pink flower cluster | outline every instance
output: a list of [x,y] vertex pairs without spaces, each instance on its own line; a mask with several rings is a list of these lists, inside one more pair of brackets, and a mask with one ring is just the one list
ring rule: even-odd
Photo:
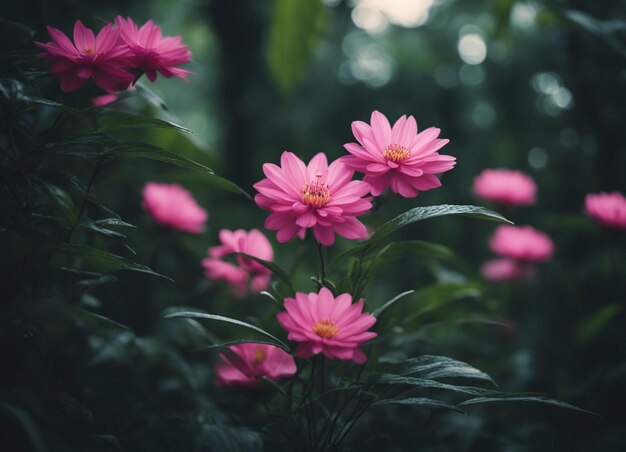
[[612,229],[626,229],[626,197],[619,192],[606,193],[588,194],[585,198],[585,210],[586,214],[601,223],[604,227]]
[[228,351],[219,355],[220,362],[215,367],[216,378],[215,382],[216,386],[228,387],[233,386],[250,387],[256,385],[259,378],[264,377],[274,380],[293,376],[297,370],[293,357],[283,350],[273,345],[254,343],[246,343],[228,347]]
[[[253,186],[258,192],[254,199],[260,207],[271,212],[265,222],[265,228],[277,231],[278,242],[286,242],[297,236],[303,239],[307,228],[312,229],[316,240],[323,245],[330,246],[335,242],[335,233],[348,239],[364,239],[368,236],[366,227],[356,218],[366,213],[372,208],[370,193],[374,196],[380,196],[386,188],[405,197],[415,197],[419,192],[442,186],[436,175],[452,169],[456,158],[437,153],[449,140],[438,139],[439,129],[430,128],[418,133],[415,119],[411,116],[401,116],[392,127],[386,117],[375,110],[371,117],[371,125],[358,121],[353,122],[352,129],[358,143],[347,143],[344,148],[352,155],[342,157],[329,165],[325,154],[319,153],[307,165],[292,152],[284,152],[281,157],[281,166],[269,163],[263,165],[264,179]],[[364,181],[352,180],[355,171],[365,173]]]
[[482,273],[485,278],[492,281],[518,280],[526,278],[532,275],[534,271],[534,264],[547,261],[552,257],[554,250],[554,244],[548,235],[530,226],[513,226],[503,225],[498,227],[490,239],[489,244],[492,251],[502,257],[499,259],[489,261],[482,266]]
[[504,206],[524,206],[534,204],[537,189],[535,183],[531,177],[520,171],[504,169],[486,169],[475,178],[472,189],[474,194],[489,201],[492,201]]
[[88,79],[92,79],[103,90],[112,92],[124,90],[133,84],[145,73],[150,81],[154,81],[158,73],[167,78],[175,76],[184,79],[192,72],[178,67],[191,61],[191,53],[180,36],[170,37],[163,37],[159,26],[154,24],[151,19],[139,28],[130,18],[125,19],[117,16],[115,28],[111,23],[106,24],[96,35],[79,20],[75,23],[72,42],[62,31],[50,26],[46,27],[53,41],[45,43],[35,42],[44,52],[38,56],[51,60],[51,72],[59,77],[61,90],[65,92],[73,91],[81,87]]
[[143,187],[143,195],[142,208],[158,223],[169,228],[191,233],[200,233],[204,231],[204,226],[208,218],[207,212],[201,207],[197,203],[189,191],[177,184],[170,184],[150,182]]
[[244,253],[268,261],[273,261],[273,249],[269,241],[259,230],[255,229],[248,232],[242,229],[233,231],[222,229],[219,233],[221,245],[208,248],[209,257],[202,261],[206,277],[210,279],[223,281],[231,285],[236,295],[242,297],[247,293],[249,288],[256,293],[269,288],[271,274],[268,269],[252,259],[241,256],[237,256],[237,265],[221,259],[226,256],[233,253]]

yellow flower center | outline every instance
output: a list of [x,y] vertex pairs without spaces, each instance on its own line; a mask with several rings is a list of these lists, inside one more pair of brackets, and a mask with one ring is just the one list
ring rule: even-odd
[[323,184],[321,180],[322,175],[317,173],[315,181],[305,183],[302,192],[302,199],[304,204],[317,208],[323,207],[330,200],[330,191],[327,185]]
[[84,53],[87,54],[95,54],[96,52],[96,50],[94,49],[88,48],[84,50]]
[[253,363],[254,366],[257,366],[263,363],[266,358],[266,351],[260,348],[256,348],[254,352]]
[[405,147],[401,145],[395,144],[391,144],[385,149],[383,154],[386,159],[395,163],[400,163],[407,159],[410,155],[410,151]]
[[332,339],[336,338],[336,337],[339,332],[339,328],[335,325],[333,321],[329,319],[319,321],[313,326],[313,330],[316,334],[322,338],[328,339]]

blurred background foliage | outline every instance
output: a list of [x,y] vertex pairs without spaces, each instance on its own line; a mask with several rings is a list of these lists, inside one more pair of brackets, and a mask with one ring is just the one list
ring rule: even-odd
[[[549,233],[556,242],[556,257],[531,281],[507,285],[486,284],[477,269],[489,255],[487,239],[494,226],[460,217],[439,218],[403,229],[394,238],[442,243],[438,258],[415,256],[406,248],[375,269],[363,294],[372,310],[402,291],[416,289],[380,322],[394,335],[390,340],[408,354],[437,353],[460,359],[488,372],[504,389],[544,392],[602,415],[600,419],[548,407],[507,404],[471,410],[471,415],[428,413],[406,408],[379,410],[355,429],[356,447],[392,450],[618,450],[626,447],[623,431],[626,370],[624,295],[626,291],[625,238],[605,233],[581,213],[585,193],[626,189],[626,89],[626,7],[622,1],[426,0],[308,0],[240,1],[214,0],[94,2],[28,0],[1,4],[2,52],[3,101],[20,95],[7,78],[20,77],[43,125],[54,108],[36,97],[83,109],[97,92],[94,87],[61,96],[56,79],[41,74],[43,62],[29,59],[30,75],[16,74],[24,65],[14,65],[16,51],[36,52],[29,33],[15,22],[35,31],[35,40],[46,41],[48,23],[68,33],[77,18],[94,28],[120,14],[141,23],[151,17],[170,35],[181,34],[194,54],[190,83],[164,79],[112,104],[111,132],[115,140],[148,143],[212,169],[251,193],[264,162],[276,162],[284,149],[308,159],[321,150],[333,158],[343,155],[342,144],[351,141],[350,123],[378,109],[391,118],[413,113],[421,129],[436,125],[450,141],[444,151],[458,158],[457,168],[443,176],[443,187],[410,200],[392,198],[364,220],[373,228],[412,206],[442,204],[478,204],[469,191],[474,177],[486,167],[509,167],[529,172],[539,185],[537,205],[503,214],[518,224],[530,224]],[[92,184],[98,201],[85,203],[86,218],[114,218],[98,205],[107,206],[135,228],[98,224],[128,237],[124,241],[110,232],[94,234],[93,224],[72,231],[74,243],[96,247],[148,266],[79,256],[80,268],[105,275],[97,277],[51,269],[38,256],[50,257],[34,233],[19,235],[8,193],[2,194],[2,296],[0,427],[5,450],[252,450],[260,448],[260,436],[243,428],[256,420],[232,418],[230,407],[250,405],[245,396],[212,388],[214,352],[198,351],[212,342],[222,342],[247,333],[188,320],[163,321],[163,311],[173,306],[190,306],[268,326],[274,315],[261,295],[236,300],[227,287],[204,280],[200,263],[221,228],[261,228],[265,214],[246,197],[196,165],[149,160],[118,159],[104,162]],[[196,236],[164,231],[154,225],[141,209],[141,186],[151,180],[181,183],[211,212],[206,234]],[[47,167],[76,176],[74,193],[52,189],[48,196],[37,191],[36,204],[74,217],[94,166],[90,159],[69,158],[47,163]],[[278,246],[272,236],[278,264],[290,272],[298,290],[314,290],[309,277],[317,272],[316,248],[310,240]],[[183,125],[191,134],[163,123],[130,130],[126,111]],[[71,116],[64,133],[88,132],[89,119]],[[20,186],[13,172],[3,170],[3,186]],[[3,108],[3,123],[9,128],[17,112]],[[93,113],[102,128],[108,125],[105,113]],[[350,245],[340,239],[329,258]],[[110,272],[126,264],[139,272]],[[147,266],[167,278],[150,276]],[[61,252],[64,266],[73,254]]]

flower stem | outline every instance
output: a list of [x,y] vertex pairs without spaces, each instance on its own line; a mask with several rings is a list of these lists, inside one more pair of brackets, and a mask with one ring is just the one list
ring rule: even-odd
[[316,239],[316,245],[317,245],[320,263],[321,272],[320,281],[321,287],[325,287],[325,263],[323,253],[323,245],[319,242]]

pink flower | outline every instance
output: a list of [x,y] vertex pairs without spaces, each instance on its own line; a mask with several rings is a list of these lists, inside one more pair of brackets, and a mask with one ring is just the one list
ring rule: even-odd
[[506,205],[515,206],[532,205],[535,201],[536,189],[536,185],[531,177],[519,171],[504,169],[486,169],[474,179],[473,190],[474,194],[484,199]]
[[376,322],[376,318],[369,314],[362,313],[364,303],[363,298],[353,305],[351,295],[346,293],[340,295],[335,299],[329,289],[323,287],[319,293],[296,293],[296,298],[286,298],[284,304],[286,311],[277,314],[278,322],[288,333],[288,338],[299,343],[294,355],[300,358],[308,358],[320,353],[331,359],[351,360],[357,363],[364,363],[368,359],[359,346],[365,342],[374,338],[377,334],[367,330]]
[[267,177],[253,186],[260,193],[255,196],[255,202],[262,208],[271,212],[265,222],[265,228],[277,231],[277,240],[282,243],[289,241],[297,235],[303,239],[306,228],[312,228],[315,237],[319,243],[330,247],[334,242],[336,233],[348,239],[362,239],[367,237],[366,228],[356,217],[364,214],[371,209],[371,197],[364,197],[370,190],[369,184],[356,180],[351,180],[354,172],[349,170],[339,161],[335,161],[328,165],[326,155],[320,152],[311,160],[308,166],[291,152],[283,152],[281,159],[281,167],[268,163],[263,165],[263,171]]
[[610,193],[587,194],[585,198],[585,210],[587,215],[599,221],[604,226],[608,228],[622,229],[626,229],[626,198],[618,191]]
[[393,192],[408,198],[417,196],[419,191],[424,191],[439,187],[441,183],[436,175],[448,171],[454,167],[456,158],[448,155],[440,155],[437,151],[450,141],[446,139],[438,139],[440,128],[429,128],[418,134],[416,121],[413,116],[403,116],[398,119],[392,128],[386,117],[378,111],[374,111],[371,116],[371,125],[361,121],[352,122],[352,133],[359,143],[348,143],[343,146],[351,154],[340,159],[349,168],[365,174],[364,181],[371,185],[371,193],[377,197],[389,186]]
[[114,92],[110,92],[93,98],[91,100],[92,105],[96,106],[97,107],[105,106],[115,101],[120,96],[116,93]]
[[297,370],[296,365],[292,356],[278,347],[266,344],[250,343],[229,346],[228,352],[219,354],[220,361],[215,368],[216,377],[215,384],[222,387],[230,387],[237,386],[248,387],[256,385],[259,378],[264,377],[274,380],[293,376]]
[[255,293],[269,288],[271,272],[265,267],[253,260],[242,256],[237,257],[237,265],[220,259],[226,255],[239,252],[254,256],[266,261],[273,261],[273,249],[269,241],[259,230],[255,229],[248,232],[242,229],[234,231],[223,229],[218,233],[222,245],[209,248],[208,252],[211,257],[202,260],[202,264],[208,279],[225,281],[232,286],[238,296],[244,296],[250,286]]
[[162,37],[160,26],[154,24],[152,20],[147,21],[140,29],[130,18],[125,19],[120,16],[116,16],[116,23],[120,31],[120,38],[130,49],[133,59],[133,66],[138,68],[145,72],[150,81],[155,81],[158,72],[166,78],[175,76],[185,80],[191,72],[176,66],[190,62],[192,55],[187,45],[182,45],[182,36]]
[[151,215],[156,222],[170,228],[192,233],[199,233],[203,232],[205,223],[208,217],[207,212],[199,206],[189,191],[177,184],[170,184],[150,182],[143,187],[143,200],[142,205],[143,209]]
[[498,227],[489,242],[490,247],[493,252],[507,258],[530,263],[547,261],[551,258],[554,251],[554,246],[552,241],[548,235],[535,229],[530,226],[515,226],[503,225]]
[[523,263],[512,259],[504,258],[499,259],[493,259],[484,263],[481,268],[481,273],[485,279],[495,282],[506,281],[513,281],[525,279],[531,276],[534,272],[534,268],[528,264]]
[[130,63],[128,46],[118,44],[118,31],[108,24],[95,36],[91,30],[85,27],[81,21],[77,20],[74,27],[74,44],[62,31],[50,26],[46,27],[53,41],[46,43],[36,42],[34,43],[45,51],[38,56],[52,60],[51,72],[55,74],[60,78],[62,91],[67,92],[80,88],[89,78],[93,78],[96,84],[101,88],[108,91],[117,91],[126,89],[135,77],[124,69]]

